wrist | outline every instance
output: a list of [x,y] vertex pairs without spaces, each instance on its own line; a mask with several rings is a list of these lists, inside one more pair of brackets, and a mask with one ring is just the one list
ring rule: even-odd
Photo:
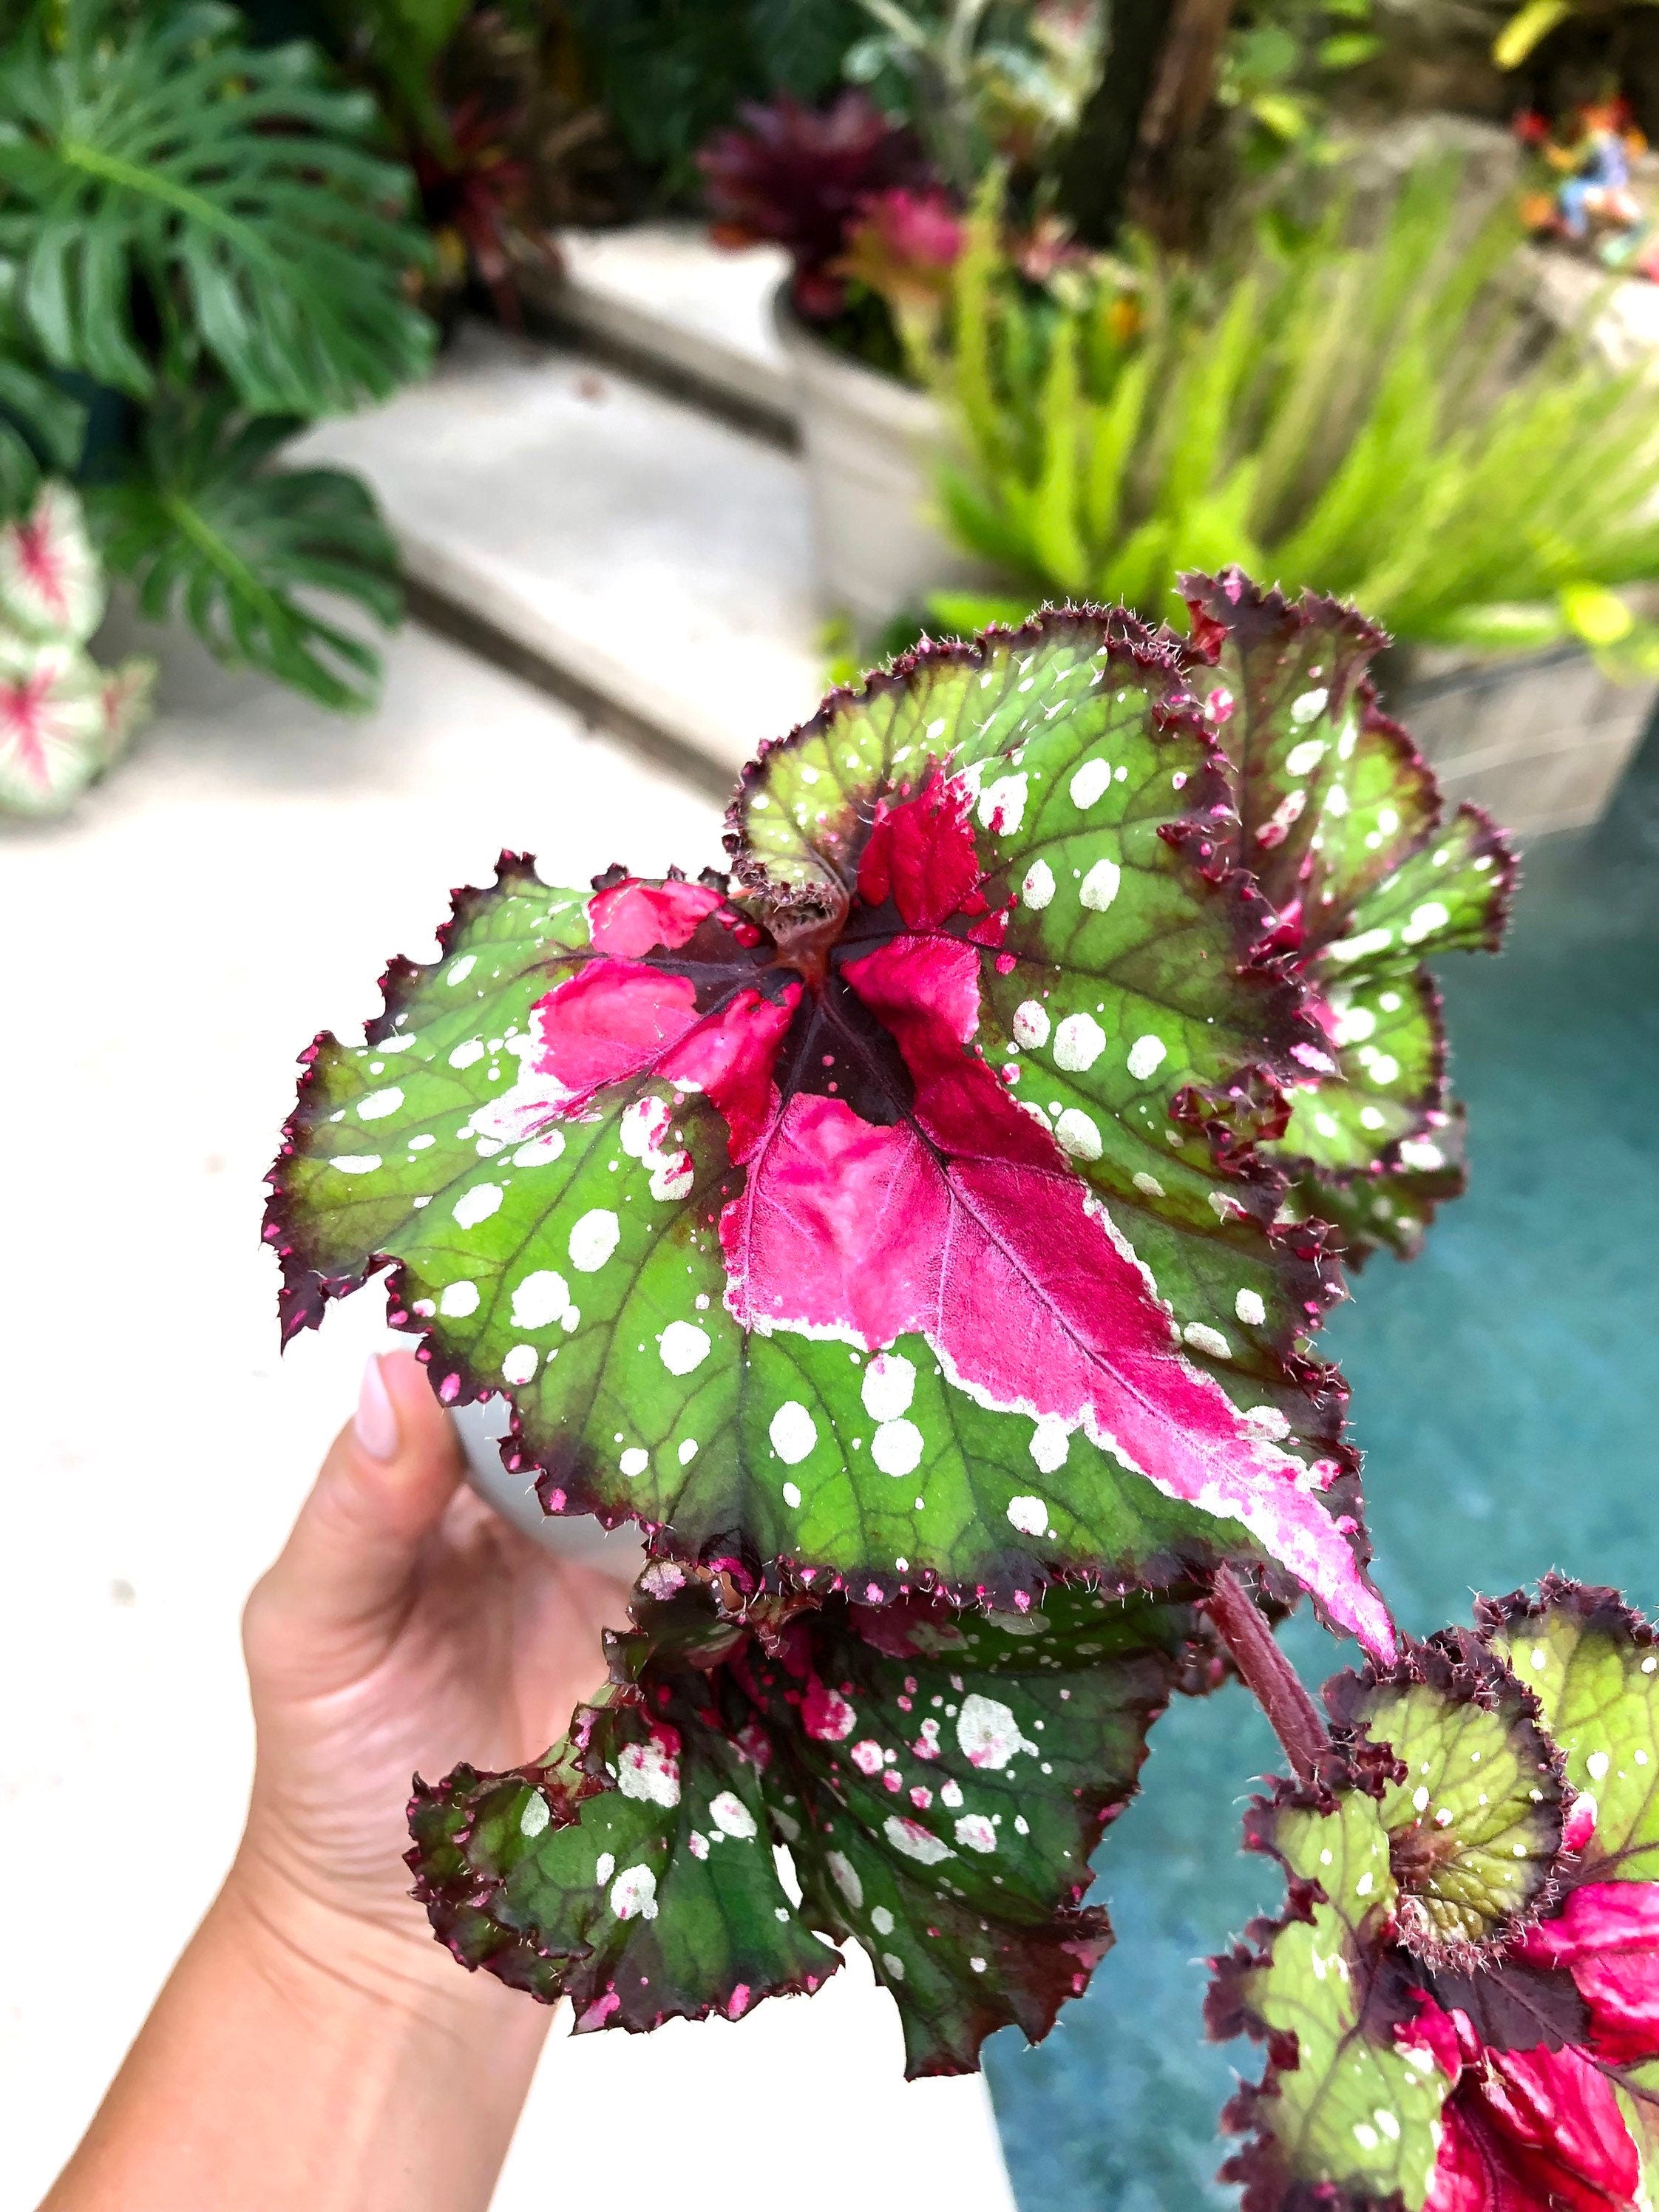
[[380,2014],[401,2013],[429,2023],[452,2039],[477,2033],[498,2046],[504,2033],[538,2047],[551,2018],[547,2008],[516,2000],[484,1971],[469,1972],[436,1941],[414,1900],[388,1899],[386,1911],[364,1911],[336,1900],[270,1849],[251,1825],[216,1903],[213,1915],[274,1995],[307,2012],[321,2002],[335,2011],[359,2005]]

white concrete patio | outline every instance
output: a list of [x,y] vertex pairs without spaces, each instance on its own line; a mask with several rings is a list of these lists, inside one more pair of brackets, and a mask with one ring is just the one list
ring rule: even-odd
[[[5,994],[10,1061],[0,1102],[9,1191],[0,1320],[9,1387],[5,1545],[0,1548],[0,1671],[9,1687],[0,1778],[0,1891],[9,1901],[0,2007],[0,2212],[27,2212],[67,2153],[227,1863],[240,1820],[252,1749],[236,1636],[242,1595],[280,1541],[326,1441],[351,1404],[362,1357],[386,1337],[372,1294],[277,1359],[274,1265],[258,1241],[262,1182],[293,1087],[295,1055],[318,1027],[360,1023],[386,955],[423,951],[452,884],[485,878],[501,845],[532,849],[550,878],[579,881],[617,856],[647,870],[717,859],[718,806],[586,731],[561,707],[416,629],[393,647],[386,702],[368,724],[337,723],[266,685],[223,676],[185,647],[170,654],[161,717],[69,823],[0,836],[11,949]],[[647,2124],[659,2145],[705,2142],[711,2107],[743,2114],[744,2166],[805,2212],[841,2205],[851,2180],[871,2212],[947,2202],[958,2212],[1011,2212],[988,2100],[979,2080],[905,2086],[890,2002],[855,1969],[813,2001],[764,2004],[745,2021],[550,2045],[497,2199],[501,2212],[598,2200],[618,2133]],[[733,2172],[691,2155],[676,2166],[672,2195],[684,2212],[731,2203]]]

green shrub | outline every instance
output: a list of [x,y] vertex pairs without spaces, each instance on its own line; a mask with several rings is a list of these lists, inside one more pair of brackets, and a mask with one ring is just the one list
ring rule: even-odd
[[[138,575],[146,605],[160,612],[173,598],[220,657],[259,667],[333,708],[369,704],[380,665],[368,647],[319,623],[303,602],[315,593],[345,596],[386,622],[400,604],[392,544],[361,484],[331,471],[287,478],[269,465],[282,439],[309,419],[382,397],[427,365],[434,332],[409,296],[409,279],[427,248],[404,216],[411,178],[380,153],[374,102],[335,83],[307,45],[255,48],[237,11],[206,0],[131,7],[118,0],[35,0],[0,55],[0,520],[28,510],[46,475],[82,475],[89,522],[113,565]],[[101,451],[86,435],[89,412],[112,431]]]
[[[1354,206],[1338,203],[1308,232],[1265,224],[1231,266],[1199,270],[1139,251],[1132,264],[1104,263],[1035,301],[999,257],[994,207],[982,202],[957,276],[951,342],[933,371],[951,413],[956,446],[940,488],[949,523],[963,544],[1006,574],[1021,614],[1036,598],[1126,601],[1154,619],[1173,614],[1177,572],[1237,562],[1292,590],[1310,585],[1361,602],[1402,641],[1482,648],[1534,648],[1571,635],[1645,659],[1651,641],[1615,591],[1659,577],[1659,447],[1653,393],[1639,369],[1613,374],[1571,337],[1541,343],[1514,264],[1519,236],[1505,210],[1469,229],[1455,168],[1437,164],[1406,179],[1367,237],[1358,238]],[[938,601],[946,617],[984,620],[988,605]]]

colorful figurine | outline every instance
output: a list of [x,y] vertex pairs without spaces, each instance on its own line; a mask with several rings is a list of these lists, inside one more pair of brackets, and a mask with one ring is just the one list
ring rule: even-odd
[[1522,201],[1523,217],[1536,235],[1557,237],[1591,252],[1607,268],[1659,281],[1659,228],[1632,186],[1633,163],[1646,151],[1646,140],[1635,126],[1626,102],[1614,95],[1583,105],[1567,118],[1564,133],[1534,112],[1520,117],[1515,128],[1524,143],[1535,146],[1560,180],[1550,189],[1530,191]]

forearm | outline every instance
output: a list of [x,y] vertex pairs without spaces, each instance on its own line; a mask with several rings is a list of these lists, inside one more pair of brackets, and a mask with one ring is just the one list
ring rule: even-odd
[[483,1974],[468,1976],[437,1948],[359,1923],[237,1868],[179,1961],[76,2154],[47,2198],[41,2212],[476,2212],[487,2206],[545,2034],[548,2014]]

